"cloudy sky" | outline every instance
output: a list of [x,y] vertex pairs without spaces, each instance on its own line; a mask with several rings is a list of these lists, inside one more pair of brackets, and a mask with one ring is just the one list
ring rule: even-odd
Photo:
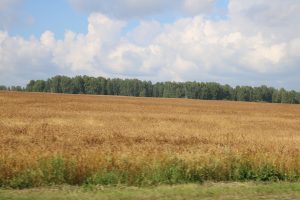
[[0,0],[0,85],[24,85],[31,79],[44,79],[58,74],[71,76],[82,75],[128,78],[138,78],[143,80],[160,81],[212,81],[237,85],[250,85],[255,86],[264,84],[278,88],[283,87],[300,91],[300,0],[153,0],[19,0]]

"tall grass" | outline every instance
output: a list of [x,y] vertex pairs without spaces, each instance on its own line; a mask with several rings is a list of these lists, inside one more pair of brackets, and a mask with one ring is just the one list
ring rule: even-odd
[[199,183],[206,181],[244,181],[248,180],[261,181],[299,181],[300,171],[300,107],[296,105],[201,101],[177,99],[164,99],[63,95],[54,94],[0,93],[0,187],[26,188],[47,185],[67,184],[76,185],[116,185],[120,184],[137,186],[186,183],[190,182]]
[[[117,164],[112,162],[101,163],[98,169],[87,171],[81,171],[83,166],[59,156],[59,157],[48,158],[39,160],[35,167],[25,169],[16,173],[12,176],[6,177],[2,175],[0,183],[2,187],[18,188],[20,189],[34,187],[62,184],[79,185],[117,185],[140,186],[145,186],[167,184],[200,183],[207,181],[296,181],[300,181],[300,173],[299,169],[288,171],[279,168],[272,163],[263,162],[259,165],[257,165],[246,158],[237,158],[233,156],[229,159],[225,159],[220,162],[216,159],[212,159],[207,163],[193,162],[189,162],[176,158],[171,158],[141,165],[137,165],[136,163],[132,163],[128,160]],[[89,168],[88,162],[85,167]]]

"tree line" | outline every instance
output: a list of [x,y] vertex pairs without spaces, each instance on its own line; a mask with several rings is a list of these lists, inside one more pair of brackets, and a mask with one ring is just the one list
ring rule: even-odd
[[35,92],[67,93],[70,94],[85,94],[108,95],[134,96],[137,97],[154,97],[177,98],[202,99],[205,100],[225,100],[238,101],[279,103],[300,104],[300,93],[293,90],[291,92],[284,89],[276,89],[272,87],[262,86],[258,87],[244,86],[240,86],[232,87],[228,85],[223,85],[213,82],[161,82],[153,83],[150,81],[143,81],[136,79],[126,79],[97,77],[81,76],[72,77],[62,76],[56,76],[45,80],[31,80],[24,89],[19,86],[7,88],[4,86],[0,86],[0,90],[9,90]]

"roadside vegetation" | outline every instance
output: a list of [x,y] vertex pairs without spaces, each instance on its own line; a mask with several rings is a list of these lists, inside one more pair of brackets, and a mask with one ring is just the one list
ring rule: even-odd
[[21,190],[0,190],[0,200],[79,200],[94,200],[98,199],[105,200],[113,199],[128,200],[142,199],[147,200],[172,200],[176,199],[180,200],[185,199],[193,200],[199,199],[212,200],[216,199],[221,200],[260,200],[296,200],[300,199],[300,184],[292,183],[272,183],[266,184],[249,182],[247,183],[206,183],[201,185],[191,184],[168,186],[164,185],[155,187],[145,187],[141,188],[135,187],[125,187],[121,186],[115,187],[105,187],[101,186],[79,187],[61,186]]

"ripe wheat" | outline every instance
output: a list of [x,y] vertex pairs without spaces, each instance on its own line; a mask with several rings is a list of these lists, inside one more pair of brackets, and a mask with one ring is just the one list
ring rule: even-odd
[[299,180],[300,172],[300,106],[262,103],[253,103],[218,101],[203,101],[199,100],[142,98],[78,95],[0,92],[0,186],[27,187],[61,183],[76,184],[90,183],[95,184],[117,184],[142,185],[166,183],[195,182],[209,180],[219,181],[236,180]]

